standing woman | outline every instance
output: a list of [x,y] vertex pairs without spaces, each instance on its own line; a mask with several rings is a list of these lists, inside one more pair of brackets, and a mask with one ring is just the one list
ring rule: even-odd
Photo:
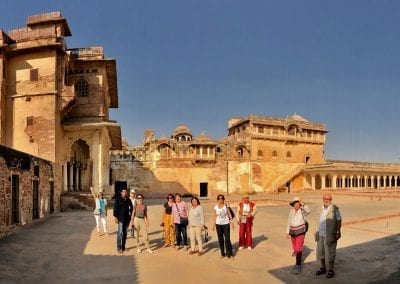
[[232,221],[232,217],[230,211],[224,201],[225,199],[224,195],[221,194],[217,196],[217,204],[214,208],[215,212],[214,216],[215,220],[215,223],[212,229],[217,231],[218,240],[221,253],[221,258],[226,256],[229,258],[233,257],[232,245],[230,238],[230,224],[232,224],[232,230],[234,225]]
[[147,207],[144,203],[143,205],[143,200],[144,198],[142,194],[138,194],[136,197],[136,206],[134,207],[132,215],[133,215],[132,222],[134,227],[136,231],[136,236],[137,250],[140,254],[142,250],[140,249],[139,236],[141,234],[144,240],[144,243],[146,247],[147,252],[152,253],[153,253],[153,250],[151,250],[149,244],[148,231],[149,223],[147,211]]
[[107,201],[103,196],[103,192],[101,191],[98,192],[97,197],[93,189],[90,185],[90,189],[95,202],[94,216],[96,221],[96,228],[99,236],[101,236],[100,229],[100,220],[103,226],[103,230],[104,234],[108,237],[109,235],[107,231]]
[[164,230],[164,243],[163,247],[173,246],[175,242],[176,238],[175,233],[174,222],[172,212],[175,203],[174,200],[174,195],[172,194],[168,194],[167,199],[163,206],[163,211],[161,225],[163,226]]
[[289,204],[293,207],[289,212],[287,227],[286,231],[288,239],[289,237],[291,240],[293,251],[292,255],[296,257],[296,263],[294,267],[296,274],[300,273],[302,268],[302,253],[305,236],[307,231],[307,227],[305,217],[306,215],[310,214],[310,210],[308,206],[304,204],[304,203],[299,197],[295,197]]
[[191,202],[192,207],[191,208],[189,212],[189,228],[190,236],[191,250],[189,254],[193,254],[196,253],[195,247],[196,241],[197,239],[198,251],[199,249],[198,254],[200,257],[203,253],[203,250],[201,232],[205,227],[204,224],[204,214],[203,209],[198,198],[196,197],[192,197]]
[[175,227],[176,235],[177,248],[178,250],[184,247],[187,249],[188,244],[187,240],[187,236],[188,214],[188,208],[186,204],[182,199],[180,193],[176,193],[175,196],[175,203],[172,210]]

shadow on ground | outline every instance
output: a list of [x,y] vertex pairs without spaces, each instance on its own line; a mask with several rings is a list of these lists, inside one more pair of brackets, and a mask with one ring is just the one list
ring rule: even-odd
[[93,255],[85,254],[85,249],[90,237],[90,233],[93,229],[93,217],[85,212],[75,212],[68,214],[62,214],[54,215],[36,225],[21,230],[0,240],[0,282],[37,283],[102,283],[109,282],[134,283],[138,282],[138,278],[135,258],[131,256],[109,255]]
[[[335,264],[335,275],[332,281],[339,283],[400,283],[400,250],[400,234],[395,235],[360,244],[338,249]],[[305,262],[302,273],[298,275],[294,274],[293,267],[294,263],[288,266],[268,271],[278,279],[286,283],[319,283],[326,280],[326,275],[316,276],[315,272],[319,267],[316,262],[310,263]],[[312,251],[305,246],[305,252],[309,255]]]

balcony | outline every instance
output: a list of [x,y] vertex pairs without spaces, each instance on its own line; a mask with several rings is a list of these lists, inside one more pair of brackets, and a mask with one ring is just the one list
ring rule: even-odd
[[69,49],[68,51],[71,55],[72,56],[77,59],[102,59],[104,58],[103,47],[92,47],[88,48],[81,48]]
[[32,30],[28,28],[20,28],[12,30],[8,33],[9,37],[16,41],[18,41],[30,39],[35,39],[43,37],[56,37],[56,31],[55,27],[47,27],[49,28],[44,28]]

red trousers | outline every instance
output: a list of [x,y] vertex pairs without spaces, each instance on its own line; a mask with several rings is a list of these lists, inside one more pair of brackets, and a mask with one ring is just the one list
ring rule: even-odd
[[240,223],[239,232],[239,246],[244,247],[244,246],[251,247],[252,247],[253,243],[252,242],[252,222],[253,218],[251,216],[249,219],[248,217],[246,223]]
[[297,253],[302,252],[303,248],[304,241],[305,237],[305,234],[304,234],[293,237],[292,235],[291,240],[294,254],[295,253]]

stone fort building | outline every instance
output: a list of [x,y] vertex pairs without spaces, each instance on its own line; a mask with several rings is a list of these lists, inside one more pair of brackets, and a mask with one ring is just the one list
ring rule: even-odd
[[[119,124],[109,119],[109,108],[118,108],[118,97],[116,63],[114,59],[104,58],[103,47],[75,48],[67,48],[65,38],[72,35],[66,19],[58,12],[28,16],[25,27],[6,32],[0,29],[0,144],[50,162],[53,166],[50,178],[53,183],[54,210],[60,210],[60,197],[62,192],[86,192],[92,184],[95,190],[109,190],[109,149],[121,149],[121,132]],[[17,204],[10,210],[21,211],[22,207],[33,208],[32,200],[24,197],[31,194],[31,185],[23,180],[23,171],[19,172],[17,167],[9,179],[13,181],[8,187],[0,185],[0,196],[5,196],[5,204]],[[40,190],[37,197],[33,202],[47,203],[49,192]],[[0,224],[6,227],[11,224],[11,215],[2,211]],[[13,220],[18,225],[21,220]]]
[[299,115],[295,114],[284,118],[251,115],[241,118],[231,118],[228,122],[228,136],[216,141],[203,133],[195,137],[187,126],[181,125],[175,128],[170,137],[156,137],[153,130],[147,130],[144,134],[144,142],[142,147],[131,147],[124,145],[123,150],[111,150],[111,181],[116,192],[122,188],[138,188],[143,192],[151,196],[174,192],[189,193],[204,197],[220,193],[263,192],[276,192],[280,190],[296,191],[306,189],[318,190],[329,189],[367,189],[376,190],[400,187],[400,165],[344,161],[326,161],[323,156],[327,130],[324,124],[310,122]]

